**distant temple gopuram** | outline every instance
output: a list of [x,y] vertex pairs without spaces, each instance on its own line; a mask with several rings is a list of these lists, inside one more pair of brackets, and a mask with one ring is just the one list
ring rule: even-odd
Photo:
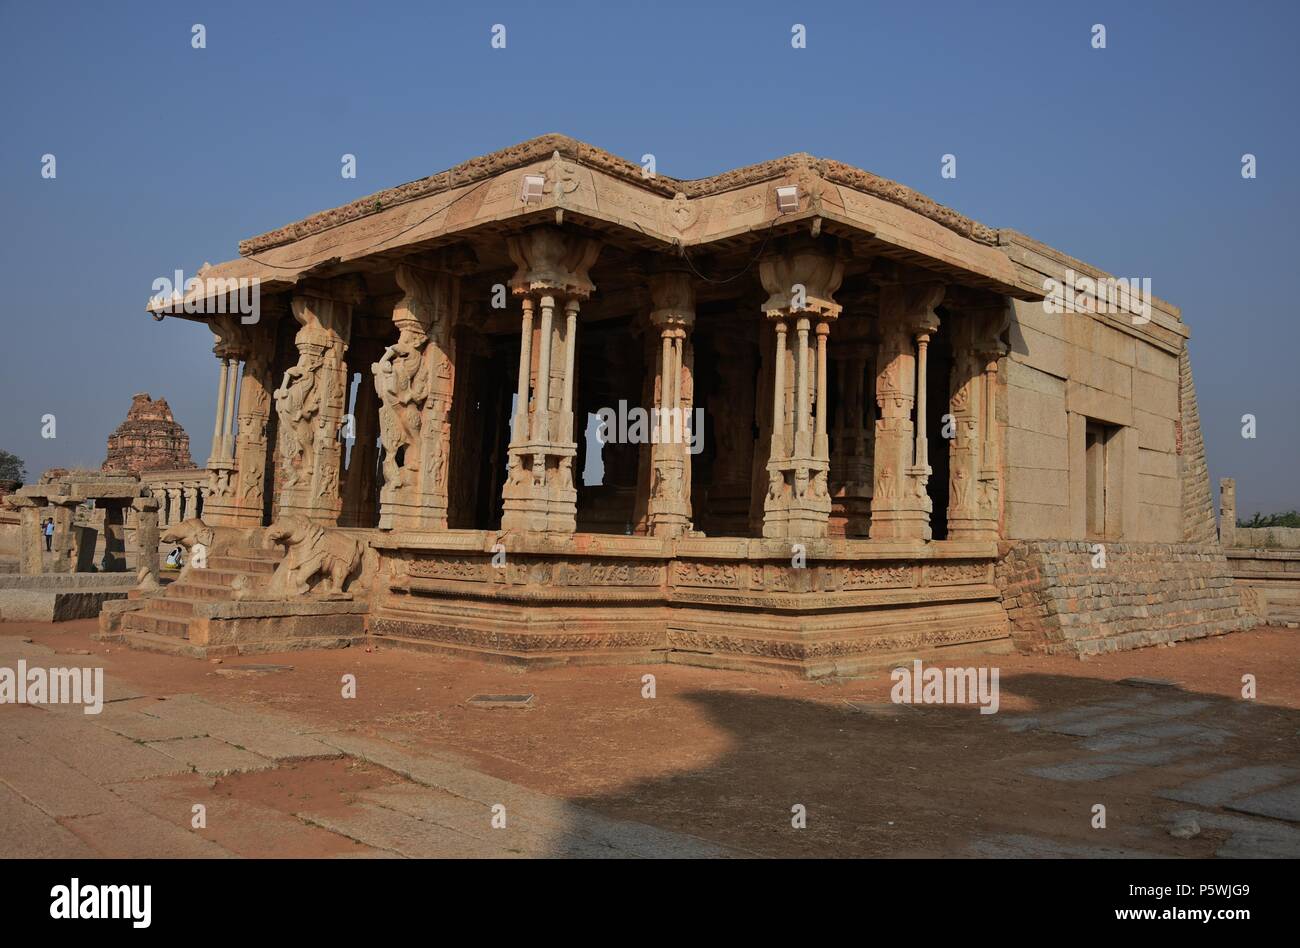
[[202,514],[167,534],[206,557],[164,590],[104,607],[100,634],[140,646],[202,656],[348,643],[374,637],[389,645],[541,665],[563,662],[676,662],[833,676],[905,660],[1020,649],[1083,654],[1234,631],[1254,623],[1234,590],[1217,537],[1181,311],[1017,232],[981,225],[904,186],[835,161],[798,154],[696,180],[675,180],[571,139],[551,134],[243,241],[236,260],[200,271],[183,296],[150,301],[152,314],[204,323],[215,339],[217,402]]

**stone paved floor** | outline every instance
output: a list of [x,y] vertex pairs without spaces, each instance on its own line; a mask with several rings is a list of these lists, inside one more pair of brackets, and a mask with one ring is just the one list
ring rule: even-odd
[[[108,664],[108,701],[101,715],[86,716],[79,707],[0,707],[0,855],[268,857],[697,856],[761,854],[770,856],[1297,857],[1300,851],[1300,701],[1290,684],[1298,653],[1289,633],[1207,642],[1170,651],[1129,653],[1088,666],[1004,657],[1000,713],[892,704],[886,673],[868,681],[807,683],[656,665],[661,693],[653,707],[641,697],[641,669],[587,668],[538,673],[527,681],[540,700],[530,712],[468,710],[465,696],[513,689],[516,679],[499,669],[377,650],[296,654],[292,671],[273,672],[105,649],[61,629],[34,643],[17,634],[0,634],[0,666]],[[1268,668],[1269,704],[1242,700],[1222,685],[1257,667]],[[341,712],[339,674],[361,670],[364,694]],[[790,828],[790,802],[806,802],[812,817],[806,829]],[[1088,825],[1091,807],[1107,807],[1106,832]],[[191,827],[194,805],[206,806],[207,826]],[[1101,679],[1094,671],[1120,662],[1126,671]],[[497,806],[506,808],[506,829],[491,827]],[[1173,682],[1124,675],[1169,675]]]
[[[107,702],[101,715],[85,715],[81,706],[0,706],[0,857],[226,857],[234,855],[326,855],[372,857],[524,857],[547,856],[622,857],[725,856],[729,851],[702,840],[632,822],[610,819],[549,796],[478,772],[453,756],[412,751],[393,741],[355,735],[281,713],[234,710],[188,693],[161,699],[139,693],[106,675]],[[346,806],[312,807],[291,813],[252,801],[212,795],[218,777],[277,770],[299,760],[359,760],[390,773],[390,783],[361,792]],[[0,665],[13,666],[20,658],[44,667],[69,665],[68,657],[17,637],[0,637]],[[192,828],[194,803],[206,806],[204,829]],[[493,828],[494,808],[504,807],[505,827]]]
[[[1260,709],[1247,701],[1230,705],[1189,697],[1157,680],[1134,680],[1132,695],[1039,716],[998,715],[999,723],[1016,732],[1040,730],[1079,738],[1075,754],[1061,762],[1029,768],[1023,772],[1047,781],[1095,784],[1098,801],[1105,804],[1107,779],[1140,771],[1164,788],[1153,791],[1160,798],[1189,805],[1169,813],[1164,831],[1172,833],[1218,830],[1227,837],[1214,854],[1231,858],[1300,857],[1300,764],[1252,764],[1231,755],[1239,732],[1247,728]],[[1087,856],[1140,857],[1161,855],[1135,847],[1092,847],[1023,834],[998,834],[975,840],[970,855],[1060,857]],[[1290,746],[1294,761],[1300,739]]]

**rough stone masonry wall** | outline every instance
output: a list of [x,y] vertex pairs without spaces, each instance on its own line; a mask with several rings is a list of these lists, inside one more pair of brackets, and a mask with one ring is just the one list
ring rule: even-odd
[[1188,349],[1184,344],[1179,361],[1179,414],[1177,449],[1182,496],[1183,539],[1189,543],[1217,543],[1217,534],[1209,478]]
[[1226,633],[1251,628],[1258,621],[1243,606],[1220,548],[1208,544],[1105,543],[1105,568],[1095,568],[1092,542],[1037,540],[1005,544],[995,574],[1012,626],[1013,641],[1024,652],[1095,654]]

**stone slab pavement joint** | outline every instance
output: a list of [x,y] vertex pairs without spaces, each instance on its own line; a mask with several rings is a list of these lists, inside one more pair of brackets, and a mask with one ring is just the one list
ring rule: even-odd
[[0,858],[9,859],[42,858],[88,858],[97,855],[92,848],[46,813],[25,800],[8,786],[0,782]]
[[1300,773],[1294,768],[1277,765],[1255,765],[1235,768],[1175,787],[1157,791],[1157,797],[1211,807],[1223,806],[1235,799],[1248,796],[1261,790],[1278,785],[1294,778]]
[[276,765],[273,761],[211,737],[189,737],[172,740],[152,742],[146,745],[156,751],[183,762],[198,773],[210,776],[224,776],[235,773],[270,769]]
[[1227,809],[1300,824],[1300,784],[1291,784],[1286,786],[1256,794],[1233,802],[1227,805]]

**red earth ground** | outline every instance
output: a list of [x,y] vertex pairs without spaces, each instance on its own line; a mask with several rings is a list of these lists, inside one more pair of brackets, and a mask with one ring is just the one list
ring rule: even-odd
[[[1037,730],[1017,732],[997,720],[1005,715],[1056,711],[1133,694],[1120,680],[1137,676],[1174,681],[1186,696],[1216,696],[1215,708],[1242,702],[1242,675],[1258,679],[1255,714],[1218,753],[1253,763],[1295,760],[1300,729],[1300,632],[1272,628],[1090,659],[1005,654],[955,663],[1001,668],[1001,707],[998,715],[981,715],[972,707],[907,707],[891,704],[888,668],[860,678],[816,681],[666,664],[570,667],[533,671],[383,648],[284,653],[208,662],[148,653],[91,640],[94,620],[56,624],[0,623],[0,635],[21,635],[66,654],[92,655],[111,675],[153,696],[193,692],[215,700],[286,710],[318,722],[461,755],[486,773],[622,818],[689,833],[747,852],[775,856],[962,856],[973,837],[1021,832],[1096,846],[1087,815],[1101,792],[1119,845],[1130,826],[1145,850],[1191,856],[1211,855],[1222,836],[1211,831],[1187,841],[1160,832],[1162,816],[1179,806],[1152,796],[1170,781],[1169,770],[1142,770],[1100,782],[1058,783],[1025,774],[1025,768],[1079,756],[1078,738]],[[348,760],[295,762],[272,771],[221,778],[214,790],[286,810],[346,805],[352,793],[398,779],[383,769]],[[479,710],[466,701],[479,693],[530,693],[536,696],[529,710]],[[291,664],[289,671],[231,675],[240,665]],[[793,804],[807,806],[807,830],[789,832]],[[358,678],[355,699],[340,697],[344,674]],[[655,675],[656,698],[641,697],[645,674]]]

